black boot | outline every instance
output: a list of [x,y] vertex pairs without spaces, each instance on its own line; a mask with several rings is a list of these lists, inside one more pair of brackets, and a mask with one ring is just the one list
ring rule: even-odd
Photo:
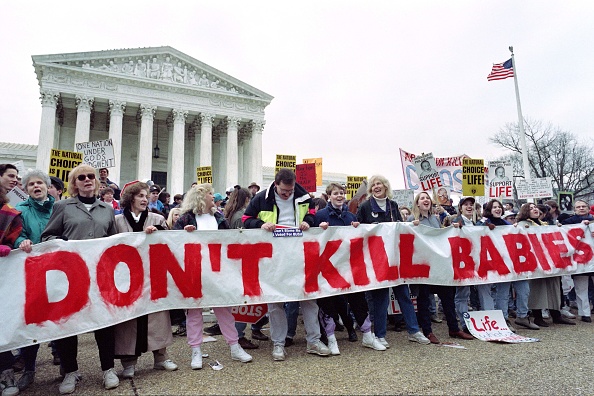
[[553,323],[557,324],[576,325],[576,323],[562,316],[560,311],[558,310],[552,310],[551,308],[550,312],[553,320]]

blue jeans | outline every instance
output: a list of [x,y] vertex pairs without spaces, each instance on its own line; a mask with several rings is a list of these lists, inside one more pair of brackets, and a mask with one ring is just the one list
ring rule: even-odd
[[299,312],[300,303],[298,301],[294,302],[287,302],[284,304],[284,308],[287,319],[287,323],[288,327],[287,332],[287,337],[294,338],[296,334],[297,321]]
[[465,321],[463,315],[468,312],[468,300],[470,296],[470,286],[456,286],[455,300],[454,298],[456,311],[458,315],[459,320],[462,327],[464,330],[466,327]]
[[[516,290],[516,296],[517,318],[526,318],[528,315],[528,301],[530,290],[528,279],[513,282],[514,289]],[[508,305],[511,282],[505,282],[496,284],[495,309],[501,310],[505,319],[508,319],[509,315],[509,303]]]
[[372,300],[371,302],[373,306],[373,317],[374,331],[375,335],[379,338],[385,338],[387,330],[387,311],[389,303],[389,290],[390,289],[386,288],[371,290],[370,293]]
[[[408,285],[404,284],[398,286],[392,287],[395,297],[398,302],[401,311],[409,334],[413,334],[419,332],[419,327],[416,314],[414,308],[414,306],[410,298],[410,293]],[[376,329],[376,336],[381,337],[385,337],[385,326],[383,336],[379,336]],[[389,301],[389,293],[388,295],[388,303]],[[386,309],[387,311],[387,304]]]

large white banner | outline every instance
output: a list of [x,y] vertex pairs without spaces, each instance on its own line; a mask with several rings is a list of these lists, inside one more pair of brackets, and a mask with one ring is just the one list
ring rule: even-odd
[[303,237],[279,238],[264,230],[187,231],[159,231],[150,235],[143,233],[125,233],[106,238],[83,241],[52,241],[35,245],[31,254],[15,250],[1,260],[0,294],[2,298],[0,309],[0,351],[94,330],[128,320],[148,313],[171,309],[225,306],[308,299],[406,283],[457,285],[475,284],[594,271],[593,238],[587,225],[577,225],[559,228],[555,226],[525,228],[509,226],[491,230],[487,227],[472,227],[437,229],[405,223],[384,223],[351,227],[314,228],[303,233]]

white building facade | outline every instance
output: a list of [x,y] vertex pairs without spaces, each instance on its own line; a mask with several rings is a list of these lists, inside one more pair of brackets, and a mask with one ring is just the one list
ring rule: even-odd
[[114,143],[115,166],[109,169],[109,179],[121,185],[132,180],[152,180],[164,187],[172,194],[184,193],[196,179],[196,167],[212,166],[214,191],[224,191],[227,186],[246,185],[253,181],[262,184],[262,135],[265,122],[264,110],[274,97],[170,47],[157,47],[32,56],[40,88],[42,110],[39,143],[37,149],[37,168],[48,171],[51,149],[74,150],[76,143],[109,139]]

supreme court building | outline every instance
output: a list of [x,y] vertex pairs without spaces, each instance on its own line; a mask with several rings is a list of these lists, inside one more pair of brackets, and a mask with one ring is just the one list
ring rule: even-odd
[[172,194],[184,193],[196,179],[196,167],[212,166],[214,191],[225,191],[225,187],[237,184],[245,186],[254,181],[262,185],[262,137],[265,107],[272,101],[272,96],[168,46],[33,56],[33,63],[40,87],[42,111],[36,168],[48,171],[51,148],[75,151],[75,143],[111,139],[114,147],[115,166],[109,169],[109,179],[121,185],[132,180],[152,180]]

